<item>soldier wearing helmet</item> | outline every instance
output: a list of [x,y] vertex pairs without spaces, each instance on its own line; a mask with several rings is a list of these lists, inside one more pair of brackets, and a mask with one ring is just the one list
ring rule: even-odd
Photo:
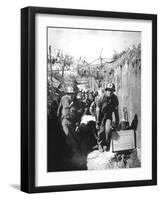
[[81,94],[82,92],[81,99],[84,100],[85,98],[85,91],[83,89],[82,91]]
[[94,100],[93,92],[92,91],[88,91],[88,93],[86,95],[85,99],[83,101],[84,115],[90,115],[90,106],[91,104]]
[[114,94],[115,90],[115,85],[112,83],[107,83],[109,84],[105,85],[105,90],[104,94],[100,97],[97,103],[96,112],[96,127],[98,131],[97,134],[97,140],[99,151],[102,152],[110,149],[110,135],[112,128],[112,115],[114,112],[115,118],[115,126],[117,127],[119,123],[118,105],[119,105],[118,99],[116,95]]
[[57,118],[58,116],[61,120],[61,122],[62,128],[66,137],[66,143],[72,152],[74,152],[78,150],[78,144],[75,132],[76,128],[77,127],[79,123],[83,112],[82,110],[80,101],[77,98],[77,91],[74,91],[72,87],[68,87],[67,90],[67,94],[61,98],[61,99],[57,112]]

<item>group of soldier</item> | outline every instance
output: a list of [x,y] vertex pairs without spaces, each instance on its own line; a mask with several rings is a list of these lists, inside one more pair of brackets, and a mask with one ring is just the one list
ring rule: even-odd
[[[60,101],[57,112],[57,117],[60,119],[63,132],[65,136],[66,143],[73,153],[78,151],[78,143],[77,139],[76,130],[80,125],[82,117],[86,115],[90,115],[94,117],[95,121],[96,135],[97,147],[100,152],[109,151],[110,145],[110,135],[112,128],[117,127],[119,123],[118,105],[119,105],[118,99],[114,92],[115,92],[115,86],[113,83],[109,83],[105,86],[104,91],[101,95],[96,91],[89,91],[87,92],[83,91],[79,92],[75,91],[72,87],[68,87],[67,90],[66,95],[63,96]],[[114,115],[114,119],[113,118]],[[114,124],[113,121],[114,120]]]

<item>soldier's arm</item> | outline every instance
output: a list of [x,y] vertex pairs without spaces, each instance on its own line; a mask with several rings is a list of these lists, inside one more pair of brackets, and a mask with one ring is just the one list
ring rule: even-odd
[[115,102],[114,100],[115,104],[114,102],[115,107],[114,111],[115,119],[115,125],[118,126],[119,124],[119,113],[118,108],[119,102],[117,96],[115,96]]
[[102,118],[102,114],[101,110],[102,106],[102,97],[101,97],[97,100],[96,105],[96,121],[97,125],[99,125],[100,126]]
[[118,126],[119,124],[119,117],[118,106],[114,108],[116,109],[114,111],[115,117],[115,125]]
[[89,108],[89,111],[92,116],[92,114],[94,104],[94,102],[92,102]]
[[101,123],[101,111],[100,107],[97,106],[96,109],[96,121],[97,125],[100,125]]
[[61,115],[62,109],[63,107],[62,102],[62,98],[61,100],[58,107],[57,112],[57,117],[60,117]]
[[94,115],[95,114],[96,106],[95,102],[92,102],[89,109],[91,115]]

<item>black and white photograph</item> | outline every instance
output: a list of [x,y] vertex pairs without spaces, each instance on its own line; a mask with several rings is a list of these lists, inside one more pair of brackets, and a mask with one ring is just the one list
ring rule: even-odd
[[157,15],[145,14],[103,11],[33,7],[22,9],[21,69],[22,84],[21,93],[22,106],[21,112],[22,116],[21,141],[21,190],[29,193],[38,192],[81,190],[150,185],[157,185],[157,97],[157,58],[156,30]]
[[47,172],[57,172],[81,170],[110,170],[124,168],[140,168],[142,164],[142,159],[141,154],[142,150],[141,107],[141,103],[142,43],[142,35],[141,31],[81,28],[47,26],[46,37],[47,61],[46,65],[47,75],[47,153]]

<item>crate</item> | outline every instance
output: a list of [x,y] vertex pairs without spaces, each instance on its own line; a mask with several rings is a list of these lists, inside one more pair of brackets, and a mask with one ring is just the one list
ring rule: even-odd
[[136,134],[134,130],[130,129],[131,130],[126,130],[114,131],[112,134],[112,151],[114,152],[118,152],[132,150],[136,148]]

